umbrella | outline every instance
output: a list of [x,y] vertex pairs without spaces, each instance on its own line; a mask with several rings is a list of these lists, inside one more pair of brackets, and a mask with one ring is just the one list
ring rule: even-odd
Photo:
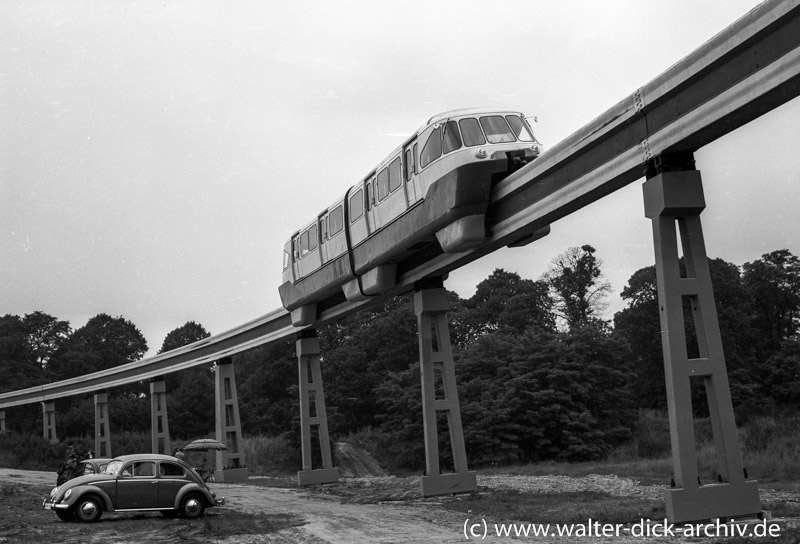
[[187,444],[181,448],[185,451],[198,451],[221,450],[226,450],[228,449],[226,445],[214,439],[198,439]]

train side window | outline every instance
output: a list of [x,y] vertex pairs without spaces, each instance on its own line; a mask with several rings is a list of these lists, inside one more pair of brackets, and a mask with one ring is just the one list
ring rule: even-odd
[[389,175],[389,179],[388,184],[389,188],[389,192],[393,192],[400,187],[402,183],[401,172],[401,161],[399,156],[388,166]]
[[525,142],[531,142],[535,140],[527,125],[519,116],[513,115],[507,115],[506,119],[519,140]]
[[480,117],[480,123],[485,133],[489,143],[499,143],[512,142],[516,141],[516,138],[512,132],[505,119],[499,115]]
[[389,193],[389,168],[385,168],[380,171],[377,177],[378,200],[380,201],[384,199]]
[[283,268],[284,270],[288,268],[290,264],[291,260],[291,257],[289,253],[285,247],[283,254]]
[[421,168],[424,168],[434,160],[441,156],[442,152],[441,132],[441,128],[437,127],[431,134],[423,147],[420,158],[420,164]]
[[463,137],[464,144],[467,146],[485,145],[486,141],[477,120],[473,118],[466,118],[459,121],[459,123]]
[[332,237],[342,231],[344,223],[343,218],[343,209],[341,205],[339,205],[331,212],[329,216],[330,225],[330,236]]
[[454,121],[448,121],[445,126],[445,130],[442,143],[443,149],[443,153],[446,154],[462,147],[462,142],[460,134],[459,135],[458,124]]
[[357,192],[350,197],[349,206],[350,206],[349,211],[351,224],[364,215],[364,205],[363,192],[360,188]]

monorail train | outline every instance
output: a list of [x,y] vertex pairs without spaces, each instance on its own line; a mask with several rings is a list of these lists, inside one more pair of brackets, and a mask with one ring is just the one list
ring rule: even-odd
[[294,233],[284,246],[282,282],[279,289],[283,306],[290,311],[294,326],[309,325],[317,319],[317,304],[343,293],[349,301],[377,295],[394,287],[398,263],[429,244],[438,242],[444,252],[462,252],[480,245],[485,239],[485,217],[492,183],[503,178],[539,156],[541,147],[523,113],[511,110],[482,108],[447,112],[434,116],[374,169],[310,222]]

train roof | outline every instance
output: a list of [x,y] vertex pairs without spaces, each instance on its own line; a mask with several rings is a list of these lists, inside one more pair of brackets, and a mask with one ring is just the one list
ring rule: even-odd
[[511,112],[520,113],[519,111],[511,108],[493,107],[483,107],[477,108],[465,108],[446,111],[432,116],[422,128],[426,127],[433,123],[446,119],[450,117],[474,114],[505,112]]

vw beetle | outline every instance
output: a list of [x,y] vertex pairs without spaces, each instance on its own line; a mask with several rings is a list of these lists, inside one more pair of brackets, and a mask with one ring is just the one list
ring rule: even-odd
[[76,477],[53,489],[49,497],[43,501],[43,508],[54,510],[61,520],[87,523],[97,521],[104,512],[157,511],[166,516],[181,516],[187,518],[196,518],[202,516],[207,508],[224,504],[224,498],[217,498],[194,469],[182,460],[167,455],[151,454],[135,454],[117,457],[109,461],[103,472]]

